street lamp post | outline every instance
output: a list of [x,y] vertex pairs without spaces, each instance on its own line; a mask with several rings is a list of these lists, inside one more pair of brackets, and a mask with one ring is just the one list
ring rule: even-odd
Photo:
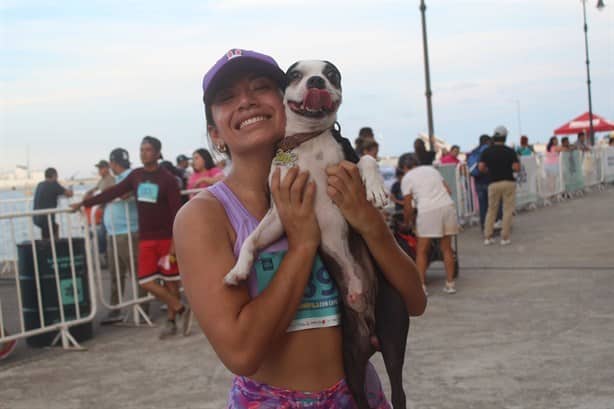
[[427,101],[428,132],[429,138],[430,149],[433,153],[435,151],[434,142],[434,131],[431,99],[432,95],[430,80],[430,75],[428,51],[425,13],[426,7],[424,0],[421,0],[420,5],[422,29],[424,61],[425,73],[426,91],[425,93]]
[[[586,64],[587,78],[588,102],[589,110],[589,143],[594,146],[594,131],[593,122],[592,101],[591,90],[590,67],[589,57],[588,40],[588,29],[586,15],[586,0],[581,0],[583,8],[584,29],[585,45]],[[596,7],[600,10],[605,7],[604,0],[598,0]]]

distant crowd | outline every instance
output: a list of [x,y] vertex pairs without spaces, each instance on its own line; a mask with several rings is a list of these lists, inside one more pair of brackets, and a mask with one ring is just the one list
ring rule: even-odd
[[[83,208],[95,228],[103,265],[111,271],[111,304],[118,304],[130,265],[129,247],[133,247],[137,260],[136,270],[140,287],[140,295],[150,292],[168,307],[168,320],[159,337],[163,338],[177,333],[176,317],[183,317],[185,330],[189,321],[188,306],[183,304],[179,295],[179,274],[176,262],[172,237],[173,221],[179,208],[203,189],[223,179],[230,169],[230,158],[215,162],[210,152],[204,148],[196,149],[191,156],[178,155],[175,164],[162,158],[162,143],[156,138],[147,135],[141,140],[140,151],[141,168],[132,169],[128,151],[123,148],[112,149],[107,160],[100,160],[96,165],[100,178],[96,186],[86,192],[81,202],[71,205],[75,210]],[[416,263],[426,292],[426,272],[433,239],[438,239],[447,274],[444,292],[450,294],[456,292],[454,280],[454,256],[451,239],[458,233],[458,221],[448,186],[432,165],[461,164],[459,145],[443,150],[438,158],[433,150],[428,149],[423,139],[414,140],[414,152],[400,155],[396,170],[397,181],[391,187],[390,198],[395,206],[399,222],[396,227],[402,231],[410,231],[417,239],[415,253]],[[493,235],[495,228],[501,228],[501,245],[509,245],[516,187],[514,172],[519,171],[519,157],[536,153],[524,134],[515,149],[505,146],[508,130],[500,125],[492,135],[480,135],[478,146],[465,155],[466,170],[474,178],[479,205],[480,222],[486,246],[494,243]],[[56,208],[59,195],[71,197],[73,192],[59,184],[57,171],[52,167],[45,170],[45,180],[37,186],[34,197],[34,210]],[[378,158],[379,146],[371,127],[363,127],[354,141],[354,147],[358,157]],[[559,142],[556,136],[551,137],[545,150],[551,153],[590,149],[585,134],[581,131],[572,145],[566,136]],[[35,215],[32,222],[41,229],[43,239],[57,238],[59,231],[54,215]],[[105,321],[110,323],[122,319],[119,309],[113,309]],[[96,215],[91,215],[91,208],[98,204]],[[610,137],[609,145],[614,147],[614,137]],[[116,246],[108,245],[114,239]]]

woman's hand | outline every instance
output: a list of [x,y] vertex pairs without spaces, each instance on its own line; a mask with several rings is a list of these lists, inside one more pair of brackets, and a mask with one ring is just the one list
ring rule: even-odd
[[337,165],[329,166],[326,170],[328,177],[327,193],[340,210],[345,218],[352,227],[362,234],[369,228],[371,217],[374,211],[379,214],[377,210],[367,199],[366,191],[358,167],[354,164],[347,161],[342,161]]
[[298,167],[290,168],[282,181],[280,168],[278,166],[273,173],[271,183],[271,190],[276,207],[288,240],[289,249],[306,246],[316,248],[320,245],[321,233],[314,210],[314,205],[316,190],[315,183],[309,180],[309,172],[301,172]]

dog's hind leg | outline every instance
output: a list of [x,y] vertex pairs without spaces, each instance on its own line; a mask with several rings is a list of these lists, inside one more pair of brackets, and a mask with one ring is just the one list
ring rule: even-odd
[[231,285],[236,285],[239,281],[244,280],[248,277],[251,268],[257,251],[270,245],[282,237],[284,230],[276,208],[273,204],[262,220],[250,235],[245,240],[242,245],[236,264],[224,278],[225,283]]
[[[345,378],[358,409],[370,409],[367,397],[366,386],[366,371],[369,358],[373,355],[374,349],[370,342],[368,334],[369,330],[361,314],[350,308],[345,307],[342,311],[343,351]],[[360,334],[367,334],[366,336]]]
[[380,346],[380,348],[391,385],[391,402],[394,409],[406,409],[406,397],[403,386],[402,378],[407,338],[409,327],[409,316],[403,300],[399,293],[382,277],[382,273],[378,271],[378,292],[375,313],[375,327]]

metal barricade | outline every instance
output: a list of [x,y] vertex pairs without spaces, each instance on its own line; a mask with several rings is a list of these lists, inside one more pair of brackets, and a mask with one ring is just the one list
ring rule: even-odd
[[515,199],[516,209],[522,209],[527,208],[531,209],[536,207],[538,202],[538,166],[537,159],[532,155],[530,156],[524,156],[520,157],[520,170],[516,176],[516,197]]
[[614,147],[609,146],[602,149],[601,161],[602,169],[602,183],[607,184],[614,183]]
[[547,152],[536,156],[538,166],[537,181],[538,195],[544,205],[547,206],[551,205],[553,201],[560,201],[563,188],[560,160],[559,154],[555,152]]
[[[2,292],[6,295],[0,299],[0,344],[23,338],[47,335],[52,332],[59,331],[50,344],[54,345],[60,341],[64,349],[83,349],[70,332],[71,328],[91,322],[96,314],[97,305],[93,285],[93,269],[90,251],[89,230],[84,218],[79,218],[78,226],[73,226],[73,218],[68,209],[47,209],[43,210],[4,214],[0,215],[0,221],[8,221],[8,230],[13,254],[12,260],[16,294],[12,295]],[[49,232],[49,239],[38,240],[33,221],[34,216],[40,220],[39,226],[46,226]],[[17,219],[26,219],[27,229],[27,239],[18,239],[15,228]],[[65,239],[56,235],[55,216],[61,218],[68,234]],[[17,313],[8,315],[9,322],[5,314],[6,310]],[[83,231],[83,236],[73,234],[74,231]],[[6,234],[2,234],[1,240],[7,240]]]
[[[93,262],[96,275],[98,292],[102,305],[111,310],[119,310],[130,306],[134,325],[139,326],[141,317],[150,326],[154,326],[146,312],[140,305],[155,299],[150,295],[139,296],[139,286],[136,272],[138,243],[135,239],[138,235],[138,231],[133,231],[129,228],[125,234],[116,234],[115,229],[114,211],[108,211],[110,221],[111,231],[107,231],[108,235],[107,246],[111,246],[113,251],[106,254],[113,254],[113,259],[108,259],[109,273],[114,275],[111,279],[111,283],[116,282],[117,300],[116,304],[106,298],[103,283],[103,272],[99,255],[99,244],[97,234],[92,234]],[[120,267],[118,239],[123,239],[123,235],[127,236],[128,264],[128,283],[126,283]],[[116,200],[106,206],[119,206],[123,207],[125,222],[130,226],[135,213],[131,215],[129,200]],[[90,215],[90,226],[96,226],[96,211],[99,206],[93,206]],[[131,288],[130,295],[127,297],[123,287],[127,284]],[[126,316],[122,321],[127,322],[130,317]]]

